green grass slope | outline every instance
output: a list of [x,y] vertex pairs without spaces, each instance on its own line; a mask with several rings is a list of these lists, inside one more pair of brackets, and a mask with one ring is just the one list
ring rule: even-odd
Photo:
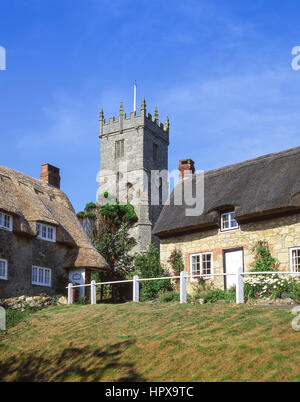
[[0,381],[300,381],[300,333],[292,329],[291,322],[294,317],[289,309],[256,308],[252,307],[232,305],[182,305],[175,303],[164,304],[154,303],[128,303],[120,305],[100,305],[51,307],[31,315],[29,319],[0,334]]

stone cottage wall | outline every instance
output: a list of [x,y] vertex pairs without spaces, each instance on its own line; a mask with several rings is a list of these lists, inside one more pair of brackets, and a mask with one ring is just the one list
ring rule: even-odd
[[[170,264],[166,263],[172,251],[175,247],[181,250],[184,257],[185,267],[185,271],[190,274],[190,254],[205,252],[213,252],[213,269],[214,273],[224,273],[223,250],[243,247],[244,253],[244,270],[249,271],[254,258],[252,249],[257,241],[267,241],[273,256],[277,259],[280,264],[280,269],[290,271],[290,248],[296,247],[300,247],[300,214],[296,214],[289,216],[276,218],[252,223],[242,224],[237,230],[222,232],[217,229],[174,237],[166,239],[161,239],[160,245],[161,261],[164,265],[170,269]],[[213,280],[220,287],[224,287],[224,278],[218,277]]]
[[[59,244],[46,241],[18,236],[11,232],[4,230],[0,230],[0,258],[8,260],[8,276],[7,280],[0,279],[0,299],[24,295],[31,296],[35,296],[44,293],[49,295],[60,294],[65,294],[66,290],[64,288],[68,282],[66,273],[62,266],[67,250],[65,246]],[[48,268],[52,269],[52,287],[32,285],[32,265]]]

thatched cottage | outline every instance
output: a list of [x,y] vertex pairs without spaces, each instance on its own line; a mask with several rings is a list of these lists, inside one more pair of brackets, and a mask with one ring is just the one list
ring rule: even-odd
[[66,294],[65,286],[69,282],[80,284],[90,281],[90,271],[101,271],[109,269],[104,259],[94,248],[78,220],[74,210],[68,198],[60,189],[60,182],[59,169],[47,164],[43,164],[41,173],[40,180],[33,178],[14,170],[0,166],[0,298],[12,297],[22,295],[37,295],[41,293],[52,294]]
[[[204,177],[204,210],[199,216],[186,216],[186,205],[174,205],[174,190],[170,198],[170,205],[165,205],[154,229],[154,234],[160,238],[160,249],[162,262],[166,264],[173,249],[178,248],[184,253],[185,269],[189,274],[207,274],[228,272],[233,273],[240,266],[249,271],[254,258],[252,249],[257,241],[267,241],[271,251],[280,264],[280,270],[300,272],[300,146],[285,151],[264,156],[218,169],[205,172]],[[184,175],[185,169],[189,169],[194,173],[194,162],[190,160],[181,160],[179,166],[182,176],[182,180],[192,180]],[[228,276],[227,279],[218,276],[216,280],[218,285],[227,288],[235,284],[235,276]],[[193,174],[193,181],[197,177]]]

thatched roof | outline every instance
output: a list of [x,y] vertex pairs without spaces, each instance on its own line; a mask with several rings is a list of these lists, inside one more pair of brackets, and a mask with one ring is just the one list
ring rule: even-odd
[[152,233],[160,237],[168,236],[174,233],[197,230],[203,230],[209,227],[219,227],[219,210],[234,208],[236,220],[242,221],[260,218],[290,211],[300,210],[300,146],[285,151],[264,156],[218,169],[205,172],[204,177],[204,212],[199,216],[185,216],[186,205],[174,205],[174,190],[170,198],[170,205],[165,205]]
[[40,222],[56,226],[56,242],[71,247],[64,265],[65,268],[83,267],[97,269],[108,269],[108,265],[104,258],[97,252],[83,229],[67,196],[59,189],[41,180],[36,179],[14,170],[0,166],[0,210],[13,215],[13,232],[25,236],[33,237],[37,236],[37,222]]

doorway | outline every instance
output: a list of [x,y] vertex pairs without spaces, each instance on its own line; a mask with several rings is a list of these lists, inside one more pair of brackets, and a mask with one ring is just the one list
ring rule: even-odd
[[[237,248],[239,249],[224,250],[223,252],[224,264],[224,273],[232,274],[236,274],[239,267],[244,267],[243,248]],[[229,276],[224,276],[224,286],[226,290],[227,290],[236,285],[236,276],[234,275],[227,275]]]

